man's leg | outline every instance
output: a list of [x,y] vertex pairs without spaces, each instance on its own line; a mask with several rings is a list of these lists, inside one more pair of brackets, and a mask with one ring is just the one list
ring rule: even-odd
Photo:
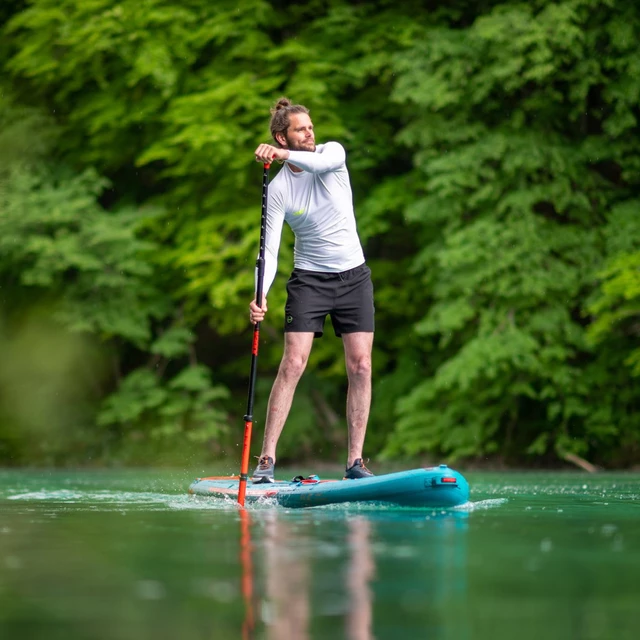
[[357,458],[361,458],[363,449],[371,401],[371,368],[373,338],[374,334],[369,332],[344,333],[342,337],[344,343],[346,366],[348,377],[347,410],[348,438],[348,451],[347,468],[351,467]]
[[315,333],[299,332],[285,332],[285,342],[284,351],[277,376],[271,391],[268,403],[264,437],[261,457],[268,456],[276,461],[276,446],[290,410],[295,390],[308,361]]

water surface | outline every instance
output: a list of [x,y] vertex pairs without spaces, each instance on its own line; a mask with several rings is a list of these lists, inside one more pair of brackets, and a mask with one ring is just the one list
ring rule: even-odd
[[292,511],[272,504],[253,505],[242,513],[234,503],[186,495],[188,484],[199,472],[159,470],[57,471],[0,470],[0,638],[95,639],[232,639],[239,638],[360,640],[405,638],[518,640],[533,638],[636,640],[640,626],[640,476],[629,474],[534,473],[465,473],[471,485],[471,503],[453,510],[383,508],[346,505]]

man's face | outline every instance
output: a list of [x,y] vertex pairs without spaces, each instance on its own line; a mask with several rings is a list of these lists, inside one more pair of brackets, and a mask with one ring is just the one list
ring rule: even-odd
[[315,136],[312,122],[308,114],[292,114],[290,117],[290,123],[285,136],[286,144],[285,148],[298,151],[315,151],[316,147],[315,142]]

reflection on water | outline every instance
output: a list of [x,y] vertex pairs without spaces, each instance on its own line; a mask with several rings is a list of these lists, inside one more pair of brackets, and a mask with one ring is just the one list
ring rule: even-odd
[[185,492],[193,473],[174,478],[158,472],[44,473],[0,471],[0,638],[85,640],[176,640],[277,639],[382,640],[406,637],[445,640],[579,639],[600,640],[635,640],[640,623],[637,601],[637,580],[640,573],[640,497],[638,476],[583,478],[579,476],[484,475],[472,479],[472,502],[463,508],[441,511],[350,505],[293,510],[266,503],[240,511],[235,503],[189,497]]
[[[295,531],[293,527],[282,518],[277,510],[273,510],[265,517],[265,551],[266,597],[261,604],[262,618],[268,630],[267,637],[271,639],[291,638],[308,639],[311,625],[314,572],[311,565],[313,561],[305,549],[311,541]],[[346,545],[347,561],[335,578],[337,590],[341,593],[339,610],[332,612],[344,618],[344,637],[350,640],[372,640],[372,594],[370,586],[375,570],[370,541],[371,523],[361,515],[346,521],[347,530]]]
[[[254,637],[256,616],[265,627],[267,639],[309,639],[340,631],[337,637],[353,640],[372,640],[419,628],[431,638],[467,638],[468,634],[461,624],[445,623],[443,611],[459,608],[466,598],[466,554],[465,547],[467,511],[418,512],[397,510],[390,514],[387,510],[362,512],[350,515],[348,511],[293,513],[275,509],[240,512],[242,549],[243,591],[246,610],[243,638]],[[380,628],[381,637],[373,631]]]
[[245,615],[242,627],[242,636],[243,640],[247,640],[254,637],[255,621],[253,599],[254,595],[253,591],[253,579],[254,571],[253,569],[251,535],[250,529],[251,523],[251,517],[249,511],[245,509],[240,509],[239,513],[241,525],[240,542],[241,590],[245,608]]
[[346,569],[346,582],[348,597],[348,612],[346,624],[346,636],[351,640],[369,640],[373,638],[372,631],[372,593],[369,582],[374,578],[375,572],[374,559],[371,550],[371,523],[362,516],[357,516],[348,521],[348,537],[347,545],[350,552],[350,559]]
[[303,534],[298,534],[295,528],[280,517],[276,509],[264,514],[263,542],[264,554],[265,595],[260,604],[262,621],[267,625],[269,638],[299,638],[305,640],[309,637],[308,632],[310,612],[309,597],[310,564],[303,549],[307,542]]

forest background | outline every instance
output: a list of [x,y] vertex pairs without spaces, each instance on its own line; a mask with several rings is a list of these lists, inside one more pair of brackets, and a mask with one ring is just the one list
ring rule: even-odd
[[[0,14],[0,465],[152,464],[239,458],[250,364],[251,332],[247,312],[258,245],[262,170],[251,154],[259,142],[269,142],[269,108],[283,94],[310,107],[318,142],[334,139],[346,146],[359,229],[377,292],[373,403],[365,453],[374,460],[410,459],[526,466],[574,463],[624,469],[640,461],[640,4],[623,0],[433,1],[120,0],[2,0]],[[310,458],[342,462],[346,437],[344,407],[346,379],[340,342],[327,325],[324,338],[316,343],[279,448],[280,460]],[[281,356],[285,282],[292,265],[292,235],[286,231],[261,337],[254,438],[260,440],[267,395]]]

